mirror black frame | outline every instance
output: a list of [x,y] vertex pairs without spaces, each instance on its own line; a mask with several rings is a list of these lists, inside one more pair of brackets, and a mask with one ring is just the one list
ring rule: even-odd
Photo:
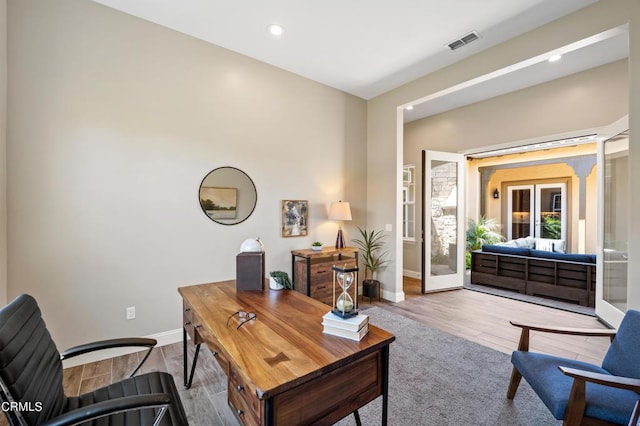
[[[252,179],[243,171],[235,167],[229,166],[223,166],[214,169],[205,175],[200,184],[198,191],[198,201],[201,209],[207,218],[221,225],[235,225],[243,222],[251,216],[257,204],[257,189]],[[223,216],[232,210],[235,214],[233,218],[226,218],[222,217],[214,218],[211,209],[207,210],[204,204],[205,201],[202,196],[203,188],[209,188],[218,190],[229,196],[233,199],[234,209],[226,208],[222,209],[218,212]],[[211,176],[215,174],[220,175],[222,173],[223,177],[220,185],[212,186],[210,181],[206,187],[204,182],[215,178]],[[254,191],[247,196],[244,195],[250,187]],[[246,191],[238,191],[239,188],[244,188]],[[205,200],[213,203],[210,198]]]

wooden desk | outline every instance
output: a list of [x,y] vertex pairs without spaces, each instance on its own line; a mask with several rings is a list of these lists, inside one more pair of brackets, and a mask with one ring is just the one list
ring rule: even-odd
[[[323,334],[321,318],[328,310],[326,305],[294,291],[236,291],[234,280],[179,288],[184,307],[185,386],[187,383],[186,334],[197,344],[204,343],[213,351],[228,376],[228,402],[242,423],[249,425],[285,425],[332,424],[354,411],[368,403],[382,394],[382,425],[387,423],[389,346],[395,339],[393,335],[370,324],[368,335],[359,342]],[[227,325],[228,317],[238,311],[254,312],[257,318],[245,323],[237,330],[238,316],[234,316]]]

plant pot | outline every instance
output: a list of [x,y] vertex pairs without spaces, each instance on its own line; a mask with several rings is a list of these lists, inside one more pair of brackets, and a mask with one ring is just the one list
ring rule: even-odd
[[367,280],[363,280],[362,292],[362,296],[364,297],[373,298],[378,297],[378,293],[380,284],[378,280],[369,279]]
[[269,277],[269,287],[274,290],[281,290],[285,287],[284,286],[276,281],[273,277]]
[[322,246],[311,246],[311,249],[314,251],[320,251],[322,250]]

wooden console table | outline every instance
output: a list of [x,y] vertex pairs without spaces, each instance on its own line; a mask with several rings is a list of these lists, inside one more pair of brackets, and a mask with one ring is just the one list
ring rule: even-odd
[[[346,247],[339,249],[325,247],[318,251],[310,249],[296,250],[291,250],[292,258],[292,281],[295,290],[329,305],[333,305],[333,275],[332,266],[336,265],[349,267],[358,266],[358,249],[354,247]],[[351,289],[352,296],[355,300],[355,291],[356,287],[354,284]]]
[[[185,386],[191,385],[187,375],[187,333],[197,346],[192,373],[201,343],[208,346],[228,376],[228,402],[240,421],[247,425],[287,425],[332,424],[351,413],[355,414],[358,423],[357,410],[382,394],[382,424],[387,425],[389,346],[395,339],[393,335],[373,325],[369,325],[369,333],[359,342],[323,334],[322,317],[328,310],[327,305],[294,291],[274,291],[267,288],[261,291],[236,291],[235,280],[183,287],[178,289],[183,299],[184,315],[184,364]],[[255,313],[256,318],[239,326],[238,311]]]

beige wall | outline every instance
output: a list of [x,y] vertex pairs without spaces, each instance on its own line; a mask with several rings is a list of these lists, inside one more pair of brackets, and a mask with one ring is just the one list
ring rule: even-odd
[[6,14],[7,4],[6,0],[0,0],[0,201],[0,239],[0,306],[6,305],[7,283],[7,193],[6,167],[7,165],[6,156],[6,114],[7,116],[6,105],[7,96],[6,92],[7,66],[6,62],[7,56],[7,31]]
[[[401,211],[391,201],[398,201],[402,161],[403,131],[397,107],[446,89],[576,41],[628,23],[630,31],[630,48],[629,75],[634,75],[633,71],[640,57],[640,3],[634,0],[599,2],[448,67],[421,78],[373,99],[368,102],[368,171],[367,188],[369,220],[375,224],[393,222],[396,230],[401,223]],[[397,242],[390,246],[396,263],[381,273],[380,278],[384,285],[384,296],[393,300],[401,300],[404,296],[402,292],[402,242],[395,231],[391,237]],[[461,151],[486,147],[488,141],[477,137],[470,137],[447,145],[436,139],[427,140],[424,148],[452,151]],[[629,109],[631,129],[640,117],[640,81],[631,79],[629,90]],[[545,131],[548,135],[576,130],[576,123],[550,122]],[[630,292],[630,306],[640,307],[640,284]],[[604,116],[598,125],[603,125],[620,117],[625,108],[618,108],[609,120]],[[632,236],[640,232],[640,218],[634,218],[631,228]],[[514,140],[514,136],[505,134],[499,139],[493,139],[492,144]],[[632,211],[640,209],[640,197],[634,197],[630,203]],[[640,276],[640,266],[630,266],[630,277]],[[631,252],[640,255],[640,241],[632,243]],[[640,161],[640,154],[635,156],[632,148],[631,153],[632,163]],[[640,166],[632,169],[637,175],[636,180],[640,177]],[[492,122],[492,126],[499,129],[501,122]]]
[[[508,218],[502,214],[506,214],[507,190],[508,186],[532,183],[554,183],[558,182],[567,183],[567,195],[570,202],[567,209],[567,215],[569,222],[569,226],[567,230],[567,250],[574,253],[579,252],[578,230],[579,188],[580,183],[572,168],[565,164],[537,166],[523,167],[516,170],[512,169],[496,171],[489,182],[489,188],[498,188],[500,193],[500,199],[494,200],[489,193],[489,199],[486,217],[494,218],[502,225],[503,235],[507,236]],[[597,222],[587,224],[588,229],[594,234],[597,229]],[[595,245],[587,248],[588,253],[594,253],[596,249]]]
[[[61,348],[94,339],[126,335],[147,335],[181,328],[181,303],[177,290],[179,286],[235,278],[235,257],[243,240],[260,236],[266,247],[266,270],[291,270],[290,250],[309,247],[314,239],[333,244],[338,225],[327,220],[327,208],[332,200],[350,200],[355,221],[344,225],[347,241],[355,235],[354,226],[365,224],[366,106],[363,100],[251,59],[86,0],[8,0],[8,128],[9,299],[26,291],[39,299],[49,327]],[[257,206],[251,218],[236,226],[222,226],[207,219],[198,205],[198,186],[208,171],[221,165],[242,168],[255,182],[258,195]],[[299,238],[282,238],[280,204],[282,199],[304,199],[310,201],[309,236]],[[125,321],[125,307],[136,306],[137,319]]]
[[426,146],[432,150],[450,150],[453,145],[457,151],[480,147],[497,145],[608,125],[628,113],[629,95],[627,59],[612,63],[518,91],[409,123],[405,127],[405,142],[404,155],[409,159],[419,158],[419,152]]

